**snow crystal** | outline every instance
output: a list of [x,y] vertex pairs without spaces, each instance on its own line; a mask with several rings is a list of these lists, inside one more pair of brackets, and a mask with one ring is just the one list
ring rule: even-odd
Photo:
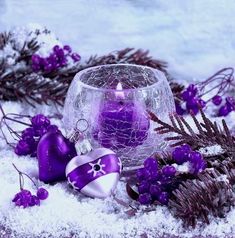
[[217,145],[208,146],[200,149],[199,152],[206,156],[214,156],[212,155],[222,154],[224,151],[220,145],[216,144]]
[[[50,237],[53,233],[53,237],[68,237],[74,235],[73,237],[138,237],[145,234],[149,237],[153,237],[166,235],[168,237],[172,235],[188,238],[202,235],[206,236],[212,234],[221,238],[235,231],[234,224],[235,210],[231,211],[225,219],[211,219],[212,223],[208,226],[199,226],[194,230],[188,229],[184,229],[181,221],[173,217],[167,207],[157,206],[156,210],[148,213],[142,213],[140,210],[137,215],[129,218],[125,212],[126,208],[121,206],[111,197],[102,200],[89,198],[71,189],[65,181],[54,185],[47,185],[38,180],[37,160],[28,156],[19,157],[15,155],[11,148],[6,145],[2,138],[0,138],[0,172],[1,176],[0,183],[1,190],[0,203],[0,225],[4,226],[6,230],[10,229],[12,233],[11,237],[21,238],[38,236],[43,237]],[[18,175],[12,165],[12,162],[21,170],[26,172],[37,181],[40,186],[44,186],[49,192],[49,198],[41,203],[41,207],[35,207],[24,209],[15,206],[11,201],[14,196],[19,190]],[[49,106],[39,106],[35,108],[31,108],[24,104],[8,102],[1,103],[7,113],[11,112],[34,115],[36,113],[53,114],[57,110]],[[127,202],[131,202],[126,193],[125,186],[125,182],[120,181],[115,192],[115,196]],[[25,179],[25,188],[29,189],[33,192],[37,192],[29,180]],[[185,172],[189,169],[186,163],[177,167],[178,171]],[[61,127],[61,121],[53,119],[53,123]],[[6,231],[2,231],[1,235]]]

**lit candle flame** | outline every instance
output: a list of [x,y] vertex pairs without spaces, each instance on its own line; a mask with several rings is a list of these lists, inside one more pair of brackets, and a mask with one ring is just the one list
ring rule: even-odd
[[116,97],[120,99],[124,99],[125,97],[123,90],[122,92],[123,88],[121,82],[119,82],[116,87],[116,91],[117,90],[115,93]]

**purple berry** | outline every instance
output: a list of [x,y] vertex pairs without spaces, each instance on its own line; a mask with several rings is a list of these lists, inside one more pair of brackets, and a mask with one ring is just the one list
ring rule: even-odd
[[53,51],[56,53],[57,52],[61,49],[59,45],[56,45],[53,47]]
[[151,174],[152,173],[148,172],[150,171],[144,168],[140,168],[142,169],[138,169],[136,173],[137,177],[139,181],[146,180],[148,180],[150,178]]
[[34,131],[32,127],[28,127],[30,128],[25,128],[27,129],[23,130],[22,135],[23,140],[24,138],[25,137],[33,137],[34,135]]
[[198,105],[199,107],[199,102],[197,98],[193,98],[189,99],[186,103],[186,107],[188,111],[192,111],[195,115],[197,114],[199,110]]
[[229,111],[230,112],[234,110],[235,108],[235,101],[233,97],[226,97],[226,104]]
[[213,104],[218,106],[219,105],[222,103],[222,97],[218,95],[217,95],[213,97],[212,100]]
[[18,155],[28,155],[31,151],[31,147],[26,141],[21,139],[20,142],[19,140],[15,148],[15,153]]
[[169,196],[167,192],[163,192],[159,195],[158,200],[159,202],[164,205],[167,205],[169,200]]
[[158,197],[161,193],[162,192],[161,189],[160,185],[156,184],[152,184],[150,187],[149,191],[151,195],[154,199],[157,199]]
[[157,171],[158,165],[157,160],[153,158],[149,157],[151,158],[147,158],[144,162],[144,166],[147,170],[152,171]]
[[151,195],[148,193],[143,193],[145,194],[140,194],[138,200],[142,205],[147,205],[151,204],[152,200]]
[[202,154],[198,152],[191,152],[190,161],[191,169],[190,167],[190,172],[193,174],[197,174],[206,168],[206,163],[203,158]]
[[186,111],[187,110],[184,110],[178,102],[175,102],[176,112],[178,115],[184,115]]
[[50,125],[50,121],[47,117],[42,114],[39,114],[37,115],[33,117],[32,116],[31,122],[34,128],[35,127],[48,126]]
[[69,53],[73,52],[72,51],[71,47],[68,45],[64,45],[63,49]]
[[185,90],[187,91],[182,92],[181,96],[184,101],[189,101],[187,100],[193,99],[194,95],[191,91]]
[[47,199],[49,194],[47,190],[46,189],[41,187],[41,189],[40,187],[37,191],[37,196],[40,200],[44,200]]
[[197,85],[191,84],[190,84],[187,89],[187,91],[190,91],[194,97],[195,95],[196,97],[196,95],[198,91],[198,90],[196,86]]
[[180,165],[187,161],[188,160],[188,156],[189,152],[187,151],[186,151],[180,147],[176,147],[172,153],[172,157],[174,161],[175,160],[176,163]]
[[192,149],[190,145],[186,144],[185,144],[180,147],[182,150],[183,151],[188,152],[192,151]]
[[162,170],[163,175],[170,177],[173,177],[175,175],[176,171],[175,167],[173,166],[167,165],[163,167]]
[[18,193],[16,194],[12,201],[14,202],[16,206],[21,206],[25,208],[29,206],[31,199],[32,195],[30,191],[23,189]]
[[220,107],[219,111],[218,112],[218,116],[223,116],[223,117],[227,116],[230,112],[230,111],[226,104],[224,106]]
[[71,56],[71,57],[75,63],[76,62],[78,61],[82,58],[81,57],[79,54],[75,53],[74,52]]
[[32,195],[29,203],[29,206],[36,206],[34,205],[40,206],[40,201],[38,197],[34,195]]

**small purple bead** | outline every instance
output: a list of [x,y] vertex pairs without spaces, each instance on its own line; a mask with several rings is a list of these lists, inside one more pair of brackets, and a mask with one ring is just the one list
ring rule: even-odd
[[34,195],[32,195],[29,203],[29,206],[33,206],[37,205],[38,207],[40,205],[40,201],[38,197]]
[[53,51],[56,53],[61,49],[59,45],[55,45],[53,48]]
[[192,98],[190,99],[186,102],[186,107],[188,111],[192,111],[195,115],[198,113],[199,109],[198,110],[199,102],[197,98]]
[[30,128],[25,128],[27,129],[23,130],[22,135],[23,140],[24,138],[25,137],[33,137],[34,135],[34,131],[32,127],[28,127]]
[[192,97],[196,96],[196,95],[198,91],[197,87],[193,84],[191,84],[187,87],[187,91],[192,92],[190,93],[194,96]]
[[32,54],[31,61],[32,59],[32,64],[37,65],[41,64],[40,63],[40,61],[41,57],[39,55],[35,54],[33,56]]
[[175,161],[176,163],[180,165],[181,164],[182,164],[188,160],[188,156],[189,152],[184,150],[183,151],[181,147],[176,147],[172,153],[172,157]]
[[183,92],[182,91],[181,96],[184,101],[187,101],[193,98],[194,96],[194,95],[191,91],[187,90]]
[[169,196],[167,192],[163,192],[159,195],[158,200],[159,202],[164,205],[167,205],[169,200]]
[[149,170],[152,171],[157,171],[158,165],[157,160],[153,158],[149,157],[151,158],[147,158],[144,162],[144,167]]
[[47,199],[49,194],[47,190],[43,188],[39,188],[37,191],[37,196],[40,200],[44,200]]
[[235,108],[235,101],[233,97],[226,97],[226,104],[228,108],[228,109],[230,112],[234,110]]
[[61,58],[59,59],[64,59],[65,56],[64,51],[63,49],[59,49],[56,53],[57,57]]
[[140,184],[138,186],[138,192],[141,194],[149,192],[149,189],[150,185],[148,181],[144,181],[140,182]]
[[140,168],[142,169],[138,169],[136,173],[136,175],[138,179],[138,181],[147,180],[149,180],[151,175],[150,171],[144,168]]
[[176,171],[175,167],[173,166],[167,165],[163,167],[162,170],[163,175],[170,177],[173,177],[175,175]]
[[152,184],[150,187],[149,192],[150,190],[150,193],[154,199],[157,199],[161,193],[162,191],[161,192],[161,187],[157,184]]
[[227,116],[230,112],[230,111],[226,104],[223,106],[221,106],[218,112],[218,116],[223,116],[223,117]]
[[73,52],[72,51],[71,47],[68,45],[64,45],[63,49],[69,53]]
[[186,144],[185,144],[180,147],[183,151],[188,152],[192,151],[192,149],[190,145]]
[[38,114],[37,116],[36,114],[33,118],[32,116],[31,122],[33,127],[49,126],[50,125],[50,121],[47,117],[42,114]]
[[15,150],[14,150],[17,155],[27,155],[31,152],[31,148],[29,144],[24,140],[20,139],[22,140],[18,141],[17,146],[16,144]]
[[222,103],[222,97],[218,95],[217,95],[213,97],[212,100],[213,104],[218,106],[219,105]]
[[81,57],[80,55],[76,53],[72,53],[71,57],[75,63],[76,62],[78,61],[82,58]]
[[184,110],[178,102],[175,102],[176,113],[179,115],[184,115],[185,114],[186,110]]
[[138,200],[142,205],[147,205],[151,204],[152,200],[151,195],[148,193],[143,193],[145,194],[140,194]]

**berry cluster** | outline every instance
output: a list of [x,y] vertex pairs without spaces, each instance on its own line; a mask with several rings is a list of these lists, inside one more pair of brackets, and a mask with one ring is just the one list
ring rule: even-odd
[[45,133],[52,131],[59,131],[58,127],[54,125],[51,125],[49,118],[41,114],[39,114],[31,118],[31,126],[22,131],[21,138],[18,142],[15,148],[15,153],[18,155],[27,155],[36,156],[37,146],[40,139]]
[[218,116],[224,116],[224,117],[228,115],[230,112],[235,111],[235,99],[232,97],[227,97],[225,98],[225,102],[221,107],[222,101],[223,103],[223,98],[221,96],[217,95],[212,98],[212,100],[213,104],[217,106],[221,106],[218,111]]
[[137,186],[138,188],[139,196],[138,200],[141,204],[146,205],[153,203],[155,201],[157,201],[165,205],[168,203],[169,198],[169,194],[167,190],[167,186],[172,180],[176,173],[176,170],[174,166],[166,165],[161,170],[158,166],[158,162],[156,159],[152,158],[147,158],[144,163],[144,168],[138,169],[136,174],[137,176],[138,182]]
[[181,165],[186,162],[190,163],[189,164],[189,173],[196,175],[202,171],[206,168],[206,163],[204,159],[203,158],[202,154],[196,151],[193,151],[191,147],[188,145],[186,144],[175,148],[173,152],[172,153],[172,159],[177,163],[175,164]]
[[[166,165],[161,168],[159,168],[157,159],[151,158],[147,158],[144,162],[144,168],[138,169],[136,174],[138,181],[137,187],[138,187],[139,196],[138,200],[141,204],[146,205],[150,204],[157,201],[164,205],[168,205],[169,196],[172,191],[172,187],[171,185],[175,176],[177,171],[176,168],[177,166],[170,165]],[[189,164],[189,173],[196,175],[206,168],[206,163],[203,158],[203,157],[199,152],[193,151],[189,145],[182,145],[182,146],[175,148],[172,153],[172,157],[176,164],[181,165],[186,162]]]
[[23,208],[35,206],[40,206],[40,202],[41,200],[45,200],[47,199],[49,195],[48,191],[44,188],[43,187],[37,188],[37,192],[36,195],[34,195],[28,190],[24,189],[22,185],[22,181],[24,181],[24,176],[28,177],[36,187],[37,187],[35,183],[30,176],[22,172],[13,164],[14,168],[16,169],[19,174],[20,182],[20,189],[21,191],[15,195],[12,201],[13,202],[14,202],[16,206],[23,207]]
[[14,202],[16,206],[22,206],[23,208],[35,206],[39,206],[40,204],[40,200],[44,200],[48,198],[48,191],[42,187],[37,190],[37,194],[36,195],[32,195],[32,194],[29,190],[23,189],[18,193],[15,196],[12,201],[13,202]]
[[32,55],[31,62],[32,60],[32,68],[34,72],[42,71],[48,73],[49,73],[58,69],[64,67],[68,65],[68,61],[70,58],[74,61],[72,62],[78,62],[81,58],[79,54],[75,53],[73,53],[71,47],[68,45],[63,46],[63,48],[57,45],[56,44],[53,48],[53,52],[47,57],[44,58],[40,56],[37,54]]
[[181,94],[181,98],[184,102],[185,103],[181,104],[178,102],[176,102],[176,110],[177,114],[182,115],[186,113],[187,112],[193,112],[196,116],[197,112],[198,114],[199,108],[204,108],[206,104],[206,102],[200,98],[199,94],[198,96],[198,91],[197,87],[193,84],[190,84]]

